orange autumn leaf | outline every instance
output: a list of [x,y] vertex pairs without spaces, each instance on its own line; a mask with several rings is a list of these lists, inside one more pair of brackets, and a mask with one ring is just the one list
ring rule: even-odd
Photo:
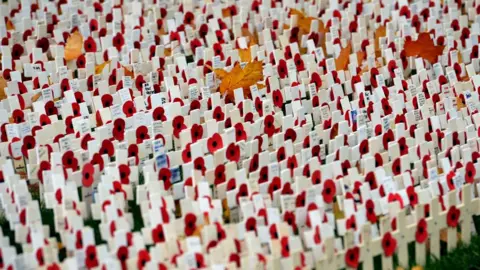
[[240,57],[241,62],[250,62],[251,60],[251,54],[250,47],[246,49],[238,49],[239,59]]
[[251,46],[257,44],[258,44],[258,40],[256,36],[250,32],[248,28],[244,27],[243,26],[241,30],[242,32],[242,36],[250,38],[249,39],[249,46]]
[[250,92],[250,86],[254,85],[263,78],[263,66],[262,62],[258,61],[249,62],[242,70],[239,63],[236,64],[230,72],[226,72],[223,70],[215,69],[214,71],[217,77],[217,78],[221,78],[221,83],[219,87],[219,92],[233,100],[234,96],[234,91],[239,88],[243,88],[245,96],[248,96]]
[[7,83],[3,76],[0,76],[0,100],[6,99],[7,97],[6,93],[5,92],[5,88],[7,87]]
[[77,31],[70,35],[67,40],[64,51],[64,56],[66,61],[68,61],[76,59],[81,55],[82,55],[83,42],[83,36]]
[[122,66],[124,70],[124,76],[128,76],[132,78],[134,78],[134,72],[126,67],[124,66]]
[[335,61],[335,65],[337,70],[346,70],[348,67],[349,61],[349,57],[351,53],[351,43],[347,43],[349,44],[344,48],[342,48],[339,55]]
[[102,73],[104,68],[106,68],[104,67],[110,63],[110,61],[107,61],[103,63],[95,66],[95,74],[97,74],[97,75]]
[[15,28],[12,22],[12,21],[7,18],[6,26],[6,30],[8,31],[11,30],[15,30]]
[[366,52],[362,51],[360,51],[356,53],[357,57],[357,61],[358,61],[357,65],[360,66],[361,66],[363,61],[366,57]]
[[290,9],[290,15],[297,15],[297,24],[301,32],[305,34],[310,33],[311,24],[313,20],[318,20],[318,31],[321,33],[327,33],[328,31],[323,22],[323,21],[316,19],[318,18],[311,17],[307,17],[302,11],[295,9]]
[[438,56],[442,55],[445,47],[444,45],[435,46],[433,41],[431,38],[429,33],[421,33],[418,37],[416,41],[406,40],[404,48],[405,48],[406,56],[418,56],[428,61],[432,64],[436,63],[438,59]]
[[233,16],[231,14],[231,12],[230,7],[225,7],[227,8],[222,8],[222,15],[224,18]]
[[386,27],[384,26],[379,26],[375,31],[374,36],[375,40],[374,42],[375,50],[379,51],[380,49],[380,38],[386,36]]

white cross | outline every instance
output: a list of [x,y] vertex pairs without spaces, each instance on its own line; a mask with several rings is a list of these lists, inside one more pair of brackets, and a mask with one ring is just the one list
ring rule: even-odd
[[[426,261],[426,246],[427,240],[423,243],[419,243],[415,240],[415,262],[420,265],[425,265]],[[417,224],[412,224],[409,226],[414,226],[415,231],[419,220],[423,219],[425,217],[424,210],[425,205],[418,205],[415,207],[415,211]],[[428,226],[428,221],[426,218],[427,224],[427,232],[430,232],[430,228]]]
[[462,203],[460,207],[464,208],[463,209],[462,214],[463,218],[461,224],[462,238],[462,242],[466,244],[470,243],[472,228],[472,216],[480,214],[480,198],[472,198],[472,192],[473,192],[471,184],[467,184],[463,186],[462,193]]
[[430,215],[427,219],[428,228],[430,245],[430,252],[433,257],[440,258],[440,230],[446,227],[446,220],[445,216],[446,210],[445,213],[440,213],[440,207],[438,197],[434,197],[430,204]]
[[389,256],[389,257],[385,256],[385,255],[382,249],[382,243],[383,235],[388,232],[391,231],[391,227],[390,218],[385,216],[380,219],[380,229],[381,233],[379,237],[374,241],[378,242],[377,247],[378,249],[373,251],[376,254],[381,254],[382,256],[382,269],[387,270],[393,270],[393,256]]
[[371,226],[369,223],[365,223],[362,227],[361,235],[362,239],[362,244],[360,247],[361,251],[360,254],[360,258],[363,263],[363,268],[366,269],[373,269],[373,257],[377,255],[379,253],[373,252],[376,251],[381,250],[381,242],[379,241],[372,241],[371,234],[372,234],[371,230]]
[[408,267],[408,243],[414,240],[415,236],[416,224],[407,224],[407,219],[405,209],[398,212],[396,219],[397,226],[397,230],[395,232],[395,237],[397,241],[399,265],[403,267]]

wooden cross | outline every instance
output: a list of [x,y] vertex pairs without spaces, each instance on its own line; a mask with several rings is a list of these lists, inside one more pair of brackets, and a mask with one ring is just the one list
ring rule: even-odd
[[[454,228],[447,226],[447,248],[448,252],[449,252],[454,249],[457,245],[457,229],[456,227]],[[456,206],[457,196],[457,190],[453,190],[448,193],[448,208],[444,212],[442,215],[441,219],[443,218],[444,222],[446,223],[448,213],[448,209],[452,206]],[[463,204],[461,208],[459,208],[460,212],[459,222],[462,222],[462,220],[465,220],[463,212]]]
[[472,216],[480,214],[480,198],[472,198],[473,189],[471,184],[467,184],[463,186],[462,193],[462,203],[459,207],[464,208],[461,211],[463,218],[461,222],[462,242],[468,245],[471,239],[472,225]]
[[446,220],[445,216],[447,211],[443,211],[446,213],[440,213],[440,207],[438,197],[434,197],[430,204],[430,215],[427,219],[428,229],[429,233],[430,249],[430,254],[438,259],[440,256],[440,231],[446,227]]
[[415,236],[416,224],[410,225],[412,224],[407,224],[406,213],[405,209],[398,212],[396,219],[397,225],[397,229],[395,232],[395,237],[397,241],[398,251],[398,255],[399,265],[403,267],[408,267],[408,243],[414,240]]
[[[415,240],[415,262],[420,265],[425,265],[426,261],[426,246],[427,240],[423,243],[419,243]],[[425,217],[424,210],[425,205],[418,205],[415,207],[415,211],[417,224],[413,224],[409,226],[414,226],[414,230],[416,230],[417,225],[419,220],[420,220]],[[427,224],[427,230],[429,231],[430,229]],[[427,223],[428,225],[428,220]]]
[[366,223],[362,226],[361,230],[362,244],[360,247],[361,252],[360,253],[360,259],[363,263],[363,268],[366,269],[373,269],[373,257],[377,255],[378,254],[373,252],[376,250],[380,250],[381,248],[381,242],[379,241],[372,241],[371,235],[372,233],[372,229],[370,223]]
[[380,233],[381,231],[380,237],[379,237],[374,241],[378,242],[377,247],[378,248],[374,250],[374,254],[381,254],[382,256],[382,269],[387,270],[393,270],[393,256],[391,256],[387,257],[382,250],[382,243],[383,235],[388,232],[391,231],[391,227],[390,218],[385,216],[380,219]]

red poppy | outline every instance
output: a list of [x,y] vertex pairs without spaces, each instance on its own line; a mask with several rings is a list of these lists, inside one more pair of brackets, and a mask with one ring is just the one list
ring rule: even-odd
[[294,57],[294,61],[296,68],[298,72],[305,70],[304,62],[299,53],[296,53]]
[[325,203],[332,203],[334,198],[336,194],[336,186],[333,180],[332,179],[329,179],[325,180],[323,189],[322,194],[323,199]]
[[289,240],[287,236],[283,236],[280,241],[281,245],[281,256],[285,258],[290,256]]
[[91,163],[87,163],[83,166],[82,173],[82,182],[83,186],[88,187],[89,187],[93,184],[94,178],[94,167]]
[[196,228],[197,217],[192,213],[189,213],[185,215],[184,222],[185,227],[184,231],[186,236],[191,236],[195,232]]
[[130,182],[129,178],[131,171],[129,166],[125,164],[121,164],[118,166],[120,178],[121,183],[124,184],[128,185]]
[[36,141],[34,137],[30,135],[28,135],[23,138],[23,144],[21,148],[22,155],[26,157],[27,159],[29,158],[28,153],[29,150],[34,149],[36,145]]
[[291,170],[290,171],[291,177],[293,177],[295,167],[296,169],[298,165],[297,159],[295,155],[290,156],[292,157],[288,157],[287,162],[287,168]]
[[133,101],[129,100],[123,104],[122,109],[126,117],[130,117],[134,115],[136,113],[136,109],[134,104]]
[[123,141],[124,140],[125,128],[125,120],[122,118],[118,118],[114,120],[114,126],[112,130],[113,137],[117,140],[119,141]]
[[128,247],[124,246],[120,246],[117,251],[117,257],[121,264],[122,268],[122,269],[126,269],[126,263],[129,256],[129,254]]
[[42,161],[40,164],[37,174],[37,177],[43,185],[43,171],[46,171],[51,170],[51,164],[47,161]]
[[258,170],[259,166],[259,157],[258,153],[255,153],[251,159],[249,165],[249,171],[250,173],[255,171]]
[[179,138],[179,135],[181,131],[187,128],[187,127],[184,123],[184,117],[180,115],[179,115],[175,117],[172,122],[173,129],[173,133],[176,138]]
[[359,265],[360,250],[359,248],[355,246],[355,247],[348,249],[347,250],[345,254],[345,261],[346,265],[352,268],[356,269]]
[[277,89],[272,92],[273,102],[275,107],[282,108],[283,106],[283,96],[281,91]]
[[393,161],[392,166],[392,171],[395,176],[398,175],[400,175],[402,172],[401,166],[401,162],[400,158],[397,158]]
[[136,139],[137,137],[136,143],[139,144],[146,140],[150,139],[150,137],[148,129],[146,126],[142,125],[142,126],[137,127],[136,132]]
[[155,244],[156,243],[161,243],[165,242],[165,236],[163,226],[162,224],[158,224],[155,228],[152,229],[152,238]]
[[86,52],[91,52],[93,53],[97,51],[97,48],[95,40],[94,41],[93,37],[89,36],[88,38],[84,40],[84,47]]
[[465,181],[468,183],[473,183],[476,175],[476,169],[474,165],[470,160],[469,162],[467,162],[465,170]]
[[192,143],[194,143],[201,139],[203,136],[203,129],[202,125],[197,124],[193,124],[191,128],[191,133]]
[[274,115],[266,115],[264,119],[264,131],[270,138],[276,131],[274,121],[275,120],[273,116]]
[[235,133],[236,141],[242,141],[242,140],[246,141],[247,137],[247,135],[244,128],[243,124],[239,122],[240,123],[236,123],[234,127],[235,129]]
[[268,192],[270,195],[273,200],[274,193],[275,191],[280,190],[281,186],[281,179],[277,176],[275,177],[274,177],[268,186]]
[[356,230],[357,228],[356,220],[355,215],[353,215],[348,218],[346,220],[346,228],[347,230],[350,229]]
[[114,154],[114,146],[112,142],[110,140],[106,139],[102,142],[99,152],[101,155],[106,154],[110,157],[112,157]]
[[11,50],[12,52],[12,56],[13,60],[18,60],[24,53],[24,49],[22,45],[18,44],[14,44]]
[[427,240],[428,234],[428,225],[424,217],[418,221],[415,236],[416,242],[421,244],[423,243]]
[[97,257],[97,253],[96,246],[92,245],[90,245],[86,247],[85,254],[85,264],[88,269],[94,268],[98,266],[99,264]]
[[285,131],[284,136],[284,141],[291,140],[293,144],[294,143],[295,143],[297,136],[297,135],[294,129],[293,128],[289,128]]
[[19,123],[25,122],[24,121],[24,113],[23,111],[19,109],[15,109],[12,113],[12,115],[14,122],[18,124]]
[[217,122],[222,121],[225,119],[225,114],[223,112],[221,107],[219,106],[217,106],[213,111],[213,115],[212,115],[213,117]]
[[113,46],[117,48],[118,51],[121,51],[123,46],[125,42],[123,35],[119,32],[117,32],[117,34],[113,37],[112,42]]
[[387,257],[388,257],[392,256],[396,249],[397,245],[397,241],[390,232],[386,232],[388,233],[385,233],[382,239],[382,247],[384,251],[384,255]]
[[148,262],[151,260],[151,257],[148,251],[144,249],[143,249],[138,252],[137,261],[137,269],[143,269],[147,263]]
[[225,170],[225,166],[224,164],[220,164],[215,168],[215,172],[214,176],[215,176],[214,182],[215,186],[218,186],[220,184],[224,183],[226,180]]
[[271,224],[269,228],[269,232],[271,240],[272,239],[278,239],[278,232],[276,224]]
[[287,64],[285,60],[284,59],[280,59],[277,67],[277,71],[280,78],[283,79],[287,77],[288,73]]
[[232,143],[227,147],[226,152],[226,158],[230,161],[234,162],[238,162],[240,159],[240,147],[234,143]]
[[256,219],[255,217],[250,217],[246,220],[245,225],[246,232],[247,231],[256,231],[257,224]]
[[190,145],[192,144],[188,143],[185,148],[182,152],[182,159],[184,163],[187,163],[191,161],[191,150]]
[[101,97],[101,101],[104,108],[111,107],[109,106],[113,105],[113,97],[109,94],[105,94]]
[[58,110],[55,106],[55,103],[51,100],[47,102],[44,107],[45,107],[45,112],[46,110],[47,115],[51,116],[52,115],[56,115],[58,114]]
[[458,226],[459,220],[461,213],[459,209],[454,205],[451,205],[447,213],[447,225],[452,228],[456,228]]
[[73,170],[74,171],[77,169],[78,165],[78,161],[74,154],[74,152],[70,150],[70,151],[65,152],[62,157],[62,163],[65,168],[69,168]]
[[414,207],[418,204],[418,196],[413,186],[408,186],[406,190],[411,206]]
[[377,217],[375,211],[375,205],[373,201],[374,200],[368,199],[365,204],[366,210],[366,214],[367,220],[374,224],[377,222]]
[[205,175],[206,168],[205,166],[205,162],[203,158],[204,157],[197,157],[194,161],[194,169],[202,172],[202,175]]
[[83,150],[87,150],[88,148],[88,141],[93,140],[92,135],[91,137],[90,133],[87,133],[81,140],[81,147]]
[[38,248],[36,252],[35,253],[35,257],[36,255],[37,262],[39,266],[43,266],[45,263],[44,259],[43,250],[42,248]]

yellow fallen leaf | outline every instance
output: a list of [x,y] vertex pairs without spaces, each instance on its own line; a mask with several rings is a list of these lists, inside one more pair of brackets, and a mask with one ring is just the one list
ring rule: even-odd
[[6,93],[5,92],[5,88],[7,87],[7,83],[5,79],[2,77],[4,76],[0,76],[0,100],[6,99],[7,97]]
[[242,36],[250,38],[249,39],[249,46],[252,46],[258,44],[258,40],[256,36],[250,32],[248,28],[244,27],[242,29]]
[[386,28],[385,26],[381,26],[377,28],[374,33],[375,43],[374,42],[375,49],[376,51],[380,51],[380,45],[379,39],[386,36]]
[[95,74],[97,74],[97,75],[102,73],[104,68],[111,62],[109,61],[107,61],[99,65],[96,65],[95,68]]
[[65,46],[64,53],[65,60],[68,61],[76,59],[81,55],[82,55],[83,41],[83,36],[77,31],[76,31],[68,38]]
[[335,60],[336,69],[339,70],[346,70],[348,67],[349,61],[349,57],[351,53],[351,43],[349,42],[347,46],[345,48],[341,49],[341,51],[338,58],[336,59]]
[[238,49],[239,59],[240,57],[241,62],[250,62],[251,60],[251,53],[250,48],[246,48],[248,49]]
[[423,267],[419,265],[415,265],[417,266],[414,266],[410,269],[413,270],[423,270]]
[[15,30],[15,28],[12,22],[10,21],[12,20],[7,19],[6,25],[6,29],[7,31],[11,30]]
[[32,103],[35,102],[42,96],[41,91],[39,91],[39,92],[31,97]]
[[250,95],[250,86],[255,84],[263,78],[263,66],[262,62],[258,61],[249,62],[242,70],[238,62],[234,67],[228,74],[217,69],[214,71],[217,77],[222,77],[220,87],[219,85],[219,90],[221,94],[226,96],[232,100],[233,100],[234,96],[234,90],[239,88],[243,88],[244,94],[246,97]]
[[290,15],[297,15],[297,24],[301,32],[305,33],[309,33],[310,31],[310,26],[312,21],[316,19],[312,17],[306,17],[304,13],[299,10],[295,9],[291,9],[290,11]]
[[123,65],[124,72],[124,76],[130,76],[128,77],[134,78],[134,73],[133,71],[129,69],[124,66]]

